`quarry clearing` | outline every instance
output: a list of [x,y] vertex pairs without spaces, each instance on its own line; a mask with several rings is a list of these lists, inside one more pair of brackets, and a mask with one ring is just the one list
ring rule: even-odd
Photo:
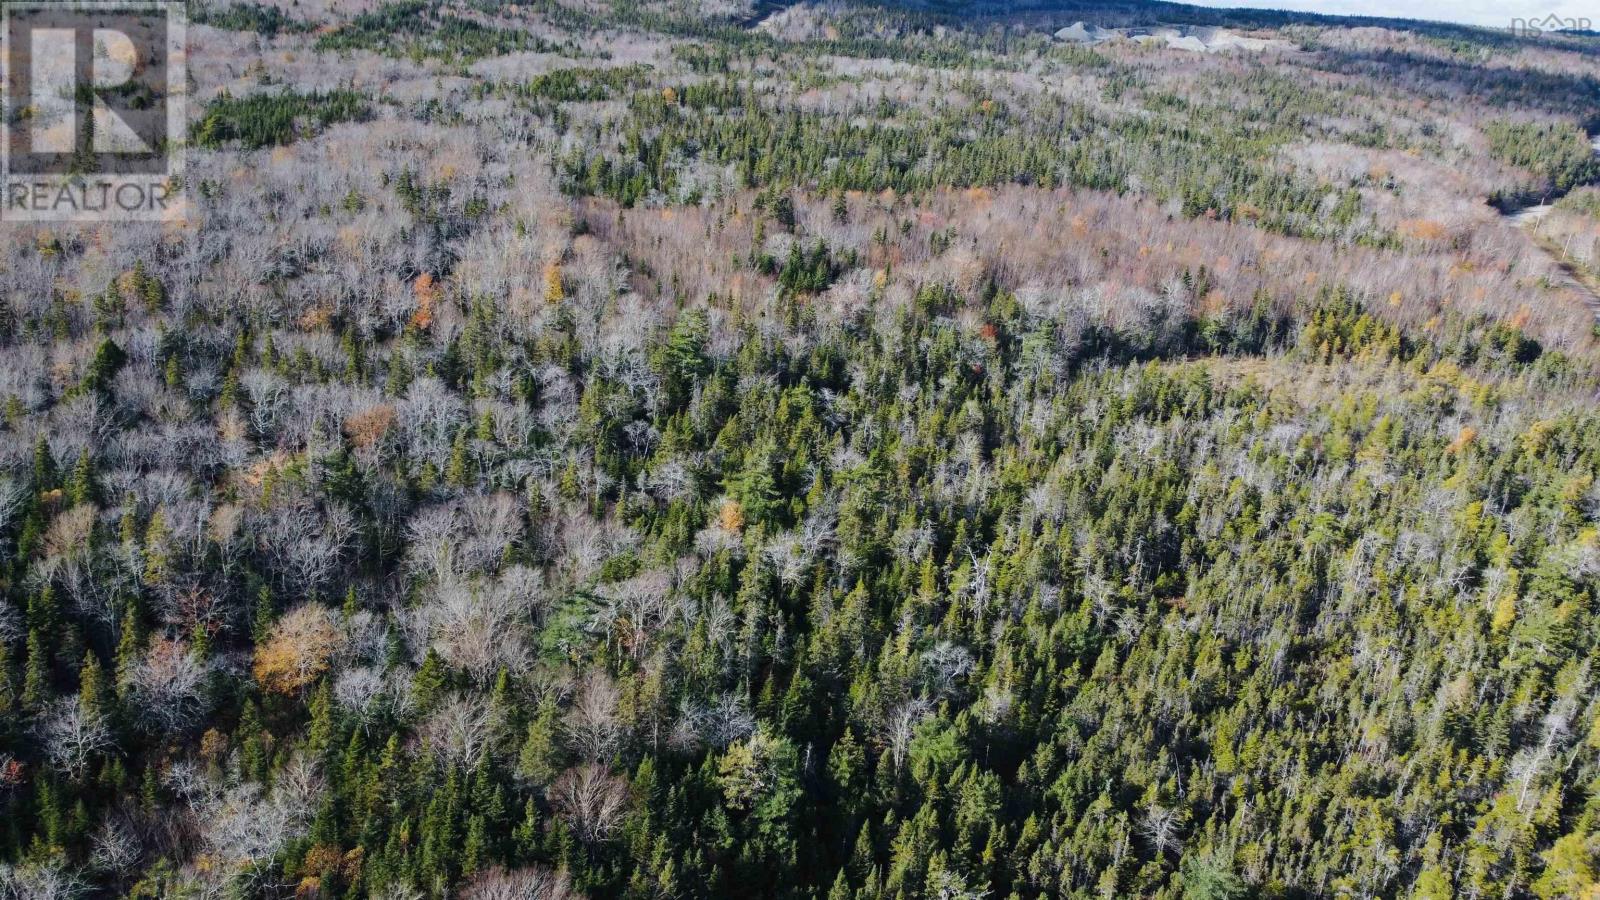
[[1286,40],[1251,37],[1224,28],[1200,26],[1163,26],[1144,28],[1105,28],[1080,21],[1055,31],[1053,36],[1059,41],[1076,44],[1094,44],[1117,40],[1127,40],[1143,44],[1153,44],[1190,52],[1218,52],[1234,50],[1253,52],[1296,49],[1294,44]]

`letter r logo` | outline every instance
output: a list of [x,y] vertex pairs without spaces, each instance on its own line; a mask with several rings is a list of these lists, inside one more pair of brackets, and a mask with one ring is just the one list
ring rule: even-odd
[[34,127],[30,129],[30,148],[33,153],[71,154],[76,146],[76,128],[75,111],[76,99],[75,30],[60,28],[38,28],[27,34],[31,41],[28,62],[30,66],[31,96],[30,112],[34,120]]
[[172,113],[172,98],[185,87],[177,77],[182,70],[181,50],[173,36],[171,3],[148,0],[71,0],[51,3],[4,2],[8,108],[20,111],[9,131],[10,171],[148,174],[166,171],[165,144],[181,138],[182,123]]
[[[139,47],[128,34],[111,28],[75,29],[48,27],[28,31],[32,115],[37,117],[38,127],[31,129],[30,150],[35,153],[70,154],[79,149],[82,138],[92,153],[149,153],[153,149],[136,130],[135,126],[104,100],[107,93],[131,87],[142,65]],[[85,128],[83,116],[89,116],[93,126]]]
[[0,119],[0,176],[17,183],[82,186],[86,179],[100,181],[112,192],[125,183],[139,184],[145,194],[181,174],[186,122],[184,102],[187,91],[184,0],[0,0],[0,40],[3,44],[5,118]]

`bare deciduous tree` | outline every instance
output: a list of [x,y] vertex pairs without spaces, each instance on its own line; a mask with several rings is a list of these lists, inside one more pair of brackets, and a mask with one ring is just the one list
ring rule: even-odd
[[884,736],[889,748],[890,757],[896,770],[902,766],[917,727],[933,711],[931,702],[922,698],[916,698],[904,702],[889,713],[884,724]]
[[140,862],[143,856],[143,850],[134,829],[119,815],[107,815],[94,834],[90,860],[96,868],[121,876],[133,870]]
[[155,638],[140,660],[123,674],[131,705],[138,713],[135,722],[141,729],[154,733],[180,732],[194,725],[207,710],[206,685],[209,667],[194,654],[187,643],[175,639]]
[[1157,853],[1163,855],[1174,852],[1180,846],[1179,835],[1182,818],[1179,811],[1154,802],[1146,808],[1140,831],[1146,836]]
[[572,886],[565,870],[552,871],[537,865],[515,870],[495,868],[481,874],[465,887],[461,895],[464,900],[580,900],[581,896]]
[[726,692],[709,705],[697,705],[685,700],[671,738],[673,746],[682,751],[691,752],[704,745],[720,749],[744,739],[756,731],[756,719],[742,695]]
[[461,582],[453,579],[437,586],[429,600],[411,613],[408,625],[420,644],[432,646],[440,655],[481,683],[492,679],[502,668],[516,673],[525,670],[532,656],[525,636],[541,595],[542,585],[538,572],[518,566],[508,570],[503,577]]
[[331,577],[337,564],[355,537],[357,522],[351,510],[342,504],[332,503],[322,510],[309,500],[301,498],[282,506],[275,506],[252,517],[252,525],[259,541],[283,582],[298,592],[309,594]]
[[944,699],[956,695],[961,681],[975,668],[972,653],[965,648],[948,641],[941,641],[923,654],[922,665],[929,694],[935,699]]
[[556,810],[584,843],[592,845],[606,841],[620,826],[627,807],[628,791],[626,782],[612,775],[602,766],[591,763],[564,771],[550,787],[550,800]]
[[87,892],[88,886],[79,874],[66,868],[61,862],[53,861],[20,865],[0,864],[0,900],[74,900]]
[[618,715],[620,692],[615,683],[601,671],[589,672],[580,685],[574,703],[565,716],[564,727],[567,742],[574,752],[584,759],[596,762],[608,761],[619,747],[623,734]]
[[45,713],[38,726],[40,738],[46,753],[53,763],[76,778],[81,776],[94,756],[112,745],[110,733],[103,716],[85,709],[77,696],[70,696],[55,701]]
[[503,725],[489,705],[478,696],[456,696],[447,701],[422,724],[421,731],[424,741],[439,754],[441,761],[449,764],[471,766],[476,764],[500,736]]

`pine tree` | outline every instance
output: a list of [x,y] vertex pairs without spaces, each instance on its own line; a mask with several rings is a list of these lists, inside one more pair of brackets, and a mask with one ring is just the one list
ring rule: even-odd
[[122,368],[126,361],[126,354],[118,344],[107,337],[99,343],[91,360],[84,378],[80,385],[80,390],[84,392],[97,392],[107,390],[113,378]]
[[120,624],[120,634],[116,650],[116,684],[119,692],[124,690],[129,681],[129,675],[142,659],[145,646],[145,634],[141,615],[136,598],[127,602]]
[[10,642],[0,639],[0,716],[9,716],[18,709],[19,699],[16,693],[14,668],[11,656]]
[[519,753],[517,771],[523,777],[536,784],[548,784],[553,781],[559,769],[558,712],[553,702],[547,702],[541,705],[537,718],[529,724]]
[[149,274],[141,260],[135,263],[134,278],[138,293],[149,313],[153,315],[160,312],[165,302],[166,292],[162,282]]
[[97,497],[94,468],[88,449],[81,451],[69,477],[66,489],[69,498],[74,505],[94,503]]
[[436,651],[430,648],[415,675],[412,684],[412,694],[415,705],[420,712],[431,711],[443,697],[449,685],[449,677],[445,664]]
[[81,708],[86,716],[95,718],[110,717],[113,712],[114,696],[99,659],[93,652],[85,653],[84,661],[79,673],[79,695]]
[[323,679],[312,695],[308,705],[311,717],[307,738],[307,747],[314,753],[321,755],[331,753],[334,748],[336,733],[336,709],[329,680]]
[[242,706],[237,727],[235,731],[235,741],[239,748],[240,765],[241,773],[246,777],[263,781],[268,768],[269,761],[263,740],[264,731],[258,706],[253,698],[247,698]]
[[145,555],[144,580],[151,583],[161,583],[167,579],[171,562],[169,546],[170,532],[166,523],[164,508],[158,506],[152,514],[145,533],[144,547]]
[[47,650],[45,631],[36,627],[29,630],[26,642],[27,656],[22,695],[21,700],[24,707],[34,709],[42,707],[51,697],[50,655]]
[[270,637],[272,629],[277,620],[277,607],[270,587],[264,584],[257,589],[252,618],[251,633],[253,642],[258,645],[265,643]]
[[57,472],[55,462],[47,442],[42,435],[35,443],[33,456],[32,475],[32,484],[35,491],[41,493],[54,489],[57,485]]
[[832,886],[828,892],[827,900],[852,900],[853,895],[843,869],[837,872]]
[[457,431],[452,447],[450,456],[445,474],[446,482],[453,486],[462,487],[471,486],[472,476],[469,465],[468,430],[464,427]]

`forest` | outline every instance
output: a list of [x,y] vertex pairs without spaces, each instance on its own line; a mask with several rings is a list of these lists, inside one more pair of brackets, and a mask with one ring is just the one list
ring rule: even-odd
[[186,203],[174,221],[0,226],[0,900],[663,900],[764,897],[803,900],[1600,898],[1600,37],[1143,3],[871,4],[832,0],[195,0],[190,11]]

